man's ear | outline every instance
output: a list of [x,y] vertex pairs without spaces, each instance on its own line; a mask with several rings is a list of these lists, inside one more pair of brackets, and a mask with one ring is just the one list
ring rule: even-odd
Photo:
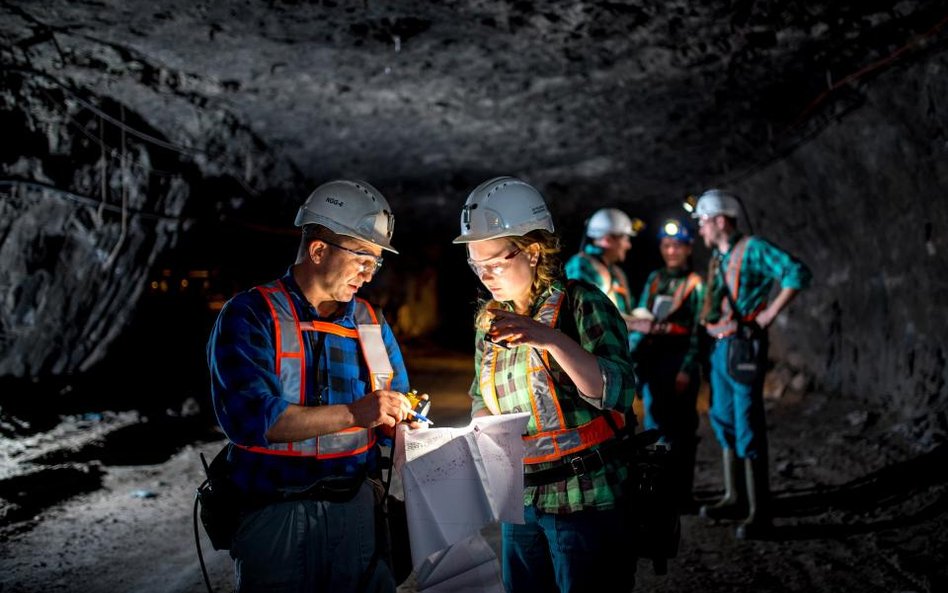
[[326,252],[327,244],[318,239],[313,239],[308,246],[308,251],[311,261],[316,264],[320,263]]

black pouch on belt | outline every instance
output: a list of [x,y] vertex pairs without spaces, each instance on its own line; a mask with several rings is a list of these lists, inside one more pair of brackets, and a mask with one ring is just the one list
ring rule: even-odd
[[727,372],[736,381],[746,384],[752,384],[764,370],[763,349],[764,340],[762,331],[755,326],[742,323],[738,325],[737,332],[729,338],[727,346]]
[[206,479],[197,489],[196,495],[200,506],[200,518],[206,532],[215,550],[230,550],[232,540],[240,521],[243,508],[241,495],[230,479],[227,473],[226,460],[229,445],[223,447],[208,466],[201,455],[201,459],[205,467]]

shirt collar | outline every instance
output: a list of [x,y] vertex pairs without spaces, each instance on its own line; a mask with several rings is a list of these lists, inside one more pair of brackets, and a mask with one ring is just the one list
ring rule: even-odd
[[585,253],[591,256],[598,257],[600,260],[604,250],[603,248],[592,243],[587,243],[583,248]]
[[554,280],[535,300],[531,307],[530,317],[535,316],[544,302],[552,295],[554,291],[558,291],[562,292],[564,290],[564,286],[561,280]]
[[739,230],[735,230],[728,238],[728,248],[726,252],[722,253],[716,249],[715,249],[720,255],[725,256],[731,252],[734,246],[743,236],[743,235]]

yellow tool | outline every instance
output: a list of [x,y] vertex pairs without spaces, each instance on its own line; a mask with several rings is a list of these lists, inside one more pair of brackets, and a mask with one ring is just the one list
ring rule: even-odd
[[[414,420],[425,422],[429,424],[434,424],[426,417],[430,406],[430,400],[421,398],[416,389],[411,389],[409,392],[405,393],[405,397],[409,400],[414,418]],[[406,421],[411,421],[413,420],[406,419]]]

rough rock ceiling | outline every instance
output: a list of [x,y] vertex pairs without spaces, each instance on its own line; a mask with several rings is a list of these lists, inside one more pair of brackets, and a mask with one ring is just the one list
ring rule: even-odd
[[[137,113],[161,138],[200,151],[200,165],[227,150],[201,136],[216,123],[232,122],[251,131],[277,159],[292,163],[304,179],[319,181],[335,175],[360,175],[413,195],[443,193],[445,181],[456,187],[451,203],[481,177],[503,171],[525,175],[541,184],[563,185],[562,193],[606,196],[614,202],[665,199],[733,179],[748,167],[776,155],[825,120],[859,101],[859,92],[845,86],[822,98],[837,81],[886,59],[907,46],[914,51],[944,16],[944,2],[764,2],[760,1],[506,2],[316,2],[64,1],[2,2],[4,61],[10,67],[38,70],[100,103],[106,97]],[[253,179],[255,189],[263,190],[283,180]]]
[[[794,364],[819,374],[831,389],[872,390],[877,397],[912,391],[912,414],[935,401],[947,406],[943,301],[945,208],[946,150],[945,85],[948,2],[633,1],[629,2],[338,2],[32,1],[0,0],[0,371],[0,376],[37,378],[88,371],[118,344],[163,260],[204,257],[208,267],[226,256],[235,271],[284,266],[288,249],[269,235],[247,235],[247,226],[287,227],[300,201],[315,184],[335,176],[365,176],[387,194],[397,214],[396,243],[404,253],[373,284],[393,307],[419,289],[403,275],[425,257],[460,275],[439,278],[456,292],[471,276],[436,251],[456,229],[458,208],[467,192],[486,177],[505,172],[525,177],[544,190],[564,233],[577,233],[590,208],[617,203],[642,216],[711,185],[740,186],[764,232],[812,264],[819,286],[802,299],[792,342],[799,346]],[[455,298],[456,309],[437,311],[460,334],[468,330],[466,300]],[[871,232],[906,214],[897,233],[921,241],[881,241]],[[201,347],[177,354],[199,368]],[[869,292],[846,290],[856,280],[868,280]],[[157,318],[145,334],[169,333]],[[196,323],[179,322],[199,340]]]

